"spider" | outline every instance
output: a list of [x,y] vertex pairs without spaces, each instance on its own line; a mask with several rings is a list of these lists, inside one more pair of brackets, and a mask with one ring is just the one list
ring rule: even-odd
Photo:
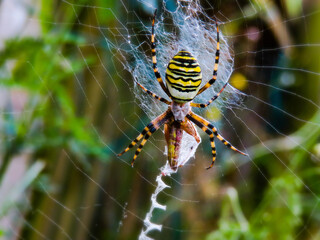
[[136,151],[131,163],[132,167],[138,155],[150,136],[164,124],[165,139],[168,147],[168,161],[172,169],[176,170],[177,168],[181,142],[183,131],[193,136],[199,144],[200,140],[192,123],[196,125],[209,135],[211,144],[213,158],[210,166],[205,169],[209,169],[213,167],[216,157],[216,150],[214,141],[214,137],[216,137],[229,148],[243,155],[249,156],[233,146],[218,133],[216,128],[209,122],[191,111],[191,107],[205,108],[218,98],[228,84],[228,82],[224,84],[221,90],[206,103],[197,103],[191,102],[195,97],[206,90],[215,83],[217,76],[220,50],[219,49],[219,30],[217,21],[216,20],[217,40],[213,77],[204,86],[200,88],[202,80],[202,75],[200,67],[195,57],[189,52],[185,50],[179,51],[170,61],[166,70],[166,77],[165,75],[166,85],[163,81],[157,67],[155,38],[154,27],[155,20],[156,12],[155,10],[152,21],[152,27],[151,42],[153,70],[157,80],[163,90],[172,101],[169,101],[164,98],[158,96],[144,87],[136,81],[137,85],[141,87],[145,92],[154,98],[168,105],[168,109],[162,114],[149,123],[143,130],[130,144],[125,150],[117,155],[120,156],[131,149],[134,146],[143,138],[139,146]]

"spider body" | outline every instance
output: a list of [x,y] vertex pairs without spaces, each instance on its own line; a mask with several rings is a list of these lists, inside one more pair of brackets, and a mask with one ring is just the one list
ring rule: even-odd
[[153,93],[137,82],[136,83],[148,94],[160,101],[168,105],[168,110],[149,123],[137,137],[131,143],[125,150],[117,155],[119,156],[128,151],[140,141],[141,142],[135,153],[134,157],[131,163],[132,167],[135,160],[150,136],[164,124],[165,139],[168,147],[168,161],[172,169],[176,170],[178,166],[178,161],[180,153],[182,137],[185,132],[194,137],[197,142],[201,142],[193,124],[196,125],[209,135],[211,144],[213,158],[211,164],[207,169],[211,168],[214,164],[216,157],[216,153],[214,137],[216,137],[229,148],[243,155],[247,155],[233,146],[219,134],[214,126],[206,120],[192,112],[191,107],[195,107],[204,108],[217,99],[228,84],[227,81],[219,92],[206,103],[196,103],[192,102],[193,99],[211,86],[216,81],[218,68],[220,50],[219,49],[219,29],[216,22],[217,34],[217,41],[215,61],[213,76],[204,86],[200,87],[202,80],[202,76],[200,67],[195,57],[189,52],[185,50],[179,51],[169,62],[166,72],[166,85],[165,85],[157,68],[155,37],[154,32],[155,12],[152,23],[152,31],[151,40],[153,68],[156,78],[164,92],[168,95],[172,102]]
[[173,101],[182,103],[192,101],[197,94],[200,88],[200,85],[202,81],[202,77],[201,70],[199,64],[196,59],[190,52],[184,50],[180,50],[170,61],[166,70],[166,74],[165,78],[167,87]]

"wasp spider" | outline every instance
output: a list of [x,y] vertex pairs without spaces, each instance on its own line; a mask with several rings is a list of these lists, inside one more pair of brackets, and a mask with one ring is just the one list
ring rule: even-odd
[[216,21],[217,35],[217,41],[215,63],[213,72],[213,76],[201,89],[200,86],[202,79],[202,75],[200,67],[195,57],[189,52],[185,50],[179,51],[170,61],[166,70],[166,84],[164,84],[157,67],[154,27],[156,11],[153,16],[151,41],[153,69],[157,80],[164,91],[172,101],[169,101],[153,93],[137,82],[136,83],[148,94],[169,106],[166,112],[162,114],[149,123],[137,137],[131,143],[125,150],[117,155],[120,156],[128,151],[142,139],[141,143],[136,151],[131,163],[132,167],[138,155],[150,136],[164,124],[165,136],[168,148],[168,161],[172,169],[176,170],[177,168],[181,142],[183,131],[194,137],[197,142],[201,142],[192,123],[196,125],[209,135],[211,143],[212,153],[213,157],[211,165],[206,169],[210,169],[214,164],[216,157],[216,150],[214,141],[214,137],[216,137],[229,148],[243,155],[247,155],[233,146],[219,134],[214,126],[206,120],[191,111],[191,107],[205,108],[211,103],[216,100],[228,84],[228,82],[224,84],[221,90],[205,104],[192,102],[193,99],[214,84],[217,78],[217,74],[219,59],[219,29]]

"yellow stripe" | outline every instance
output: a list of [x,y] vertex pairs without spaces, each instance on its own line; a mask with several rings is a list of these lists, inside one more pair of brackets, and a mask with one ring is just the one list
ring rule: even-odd
[[167,69],[166,74],[171,77],[174,78],[178,78],[179,80],[179,78],[187,80],[188,79],[192,79],[194,81],[202,81],[202,75],[200,74],[196,76],[190,76],[186,75],[188,76],[180,75],[179,73],[175,73],[173,72],[169,69]]
[[220,136],[222,135],[217,135],[217,138],[221,141],[225,140]]
[[168,68],[169,66],[171,69],[175,69],[186,72],[196,72],[201,73],[201,70],[199,66],[195,67],[183,67],[175,65],[174,62],[170,61]]
[[[141,142],[140,146],[141,144],[142,146],[146,143],[147,139],[145,139]],[[148,135],[150,136],[149,133]]]
[[181,65],[182,64],[188,67],[189,68],[194,68],[199,66],[199,64],[197,63],[192,63],[182,62],[172,59],[170,62],[170,63],[178,65],[179,64]]
[[191,80],[186,82],[182,80],[178,79],[180,80],[176,80],[174,79],[169,75],[167,73],[167,77],[171,83],[176,84],[178,84],[186,87],[186,86],[190,87],[188,86],[192,87],[196,87],[200,86],[201,82],[201,78],[200,80],[196,82],[192,82]]

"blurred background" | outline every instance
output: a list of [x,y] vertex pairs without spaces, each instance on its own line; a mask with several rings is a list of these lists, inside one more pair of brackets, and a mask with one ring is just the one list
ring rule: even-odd
[[[164,3],[168,9],[176,5],[175,1],[57,0],[1,0],[0,6],[0,239],[137,239],[143,225],[143,220],[151,205],[150,197],[155,188],[155,179],[167,159],[163,154],[165,143],[162,131],[155,133],[140,155],[134,169],[129,164],[135,150],[120,158],[115,155],[130,143],[150,120],[141,109],[133,91],[132,76],[110,58],[116,54],[105,38],[117,41],[118,31],[134,21],[151,26],[152,9],[149,5],[162,9]],[[196,157],[174,175],[163,179],[171,188],[158,196],[158,201],[168,207],[166,211],[155,210],[152,222],[163,225],[163,230],[149,235],[156,239],[300,239],[320,239],[320,58],[320,1],[296,0],[200,1],[207,15],[220,20],[222,33],[229,42],[235,59],[234,72],[229,83],[246,94],[243,107],[220,111],[213,106],[202,114],[215,123],[224,137],[250,154],[249,158],[240,157],[217,142],[218,158],[215,167],[209,171],[204,170],[211,160],[209,137],[202,135],[202,143],[196,153]],[[139,37],[144,42],[151,36],[144,32]]]

